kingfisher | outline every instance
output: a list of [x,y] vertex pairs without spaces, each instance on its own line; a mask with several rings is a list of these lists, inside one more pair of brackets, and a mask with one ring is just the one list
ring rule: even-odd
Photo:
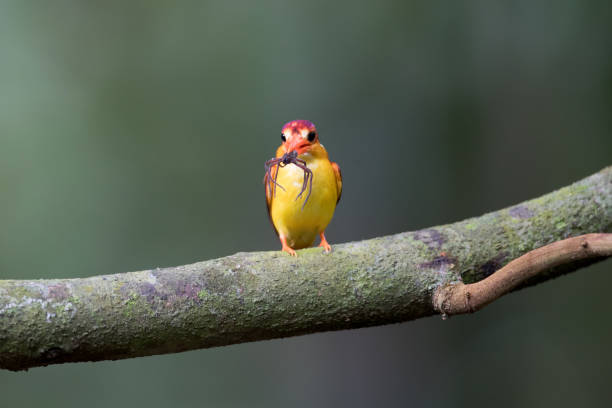
[[327,254],[332,249],[325,236],[325,231],[332,218],[342,193],[342,176],[338,164],[330,161],[326,150],[319,140],[319,135],[313,123],[306,120],[295,120],[285,124],[282,128],[281,135],[282,144],[277,149],[275,158],[266,162],[266,172],[264,178],[266,202],[269,217],[282,245],[282,250],[292,256],[297,256],[296,249],[311,247],[318,235],[320,239],[320,245]]

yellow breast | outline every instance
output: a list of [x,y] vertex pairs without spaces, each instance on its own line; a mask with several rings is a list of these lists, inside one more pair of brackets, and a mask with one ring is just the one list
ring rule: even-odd
[[313,173],[312,184],[312,192],[305,205],[303,205],[308,193],[308,189],[296,200],[302,188],[304,177],[304,171],[293,164],[280,168],[277,181],[284,189],[277,187],[276,194],[271,203],[270,214],[273,223],[278,232],[286,237],[289,245],[295,249],[299,249],[311,246],[319,233],[323,232],[331,220],[335,209],[338,195],[335,174],[330,162],[327,158],[314,157],[307,153],[299,156],[299,158],[305,160],[308,167]]

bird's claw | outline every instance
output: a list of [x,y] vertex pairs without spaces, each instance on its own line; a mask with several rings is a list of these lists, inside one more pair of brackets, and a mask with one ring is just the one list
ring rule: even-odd
[[329,243],[325,242],[321,242],[321,245],[320,243],[319,247],[323,247],[325,253],[330,253],[332,250],[331,245]]
[[325,253],[330,253],[332,249],[330,244],[328,242],[324,234],[324,232],[321,232],[319,235],[321,240],[319,246],[324,248]]
[[290,256],[297,257],[297,254],[295,250],[288,246],[283,246],[281,250],[283,252],[287,252]]

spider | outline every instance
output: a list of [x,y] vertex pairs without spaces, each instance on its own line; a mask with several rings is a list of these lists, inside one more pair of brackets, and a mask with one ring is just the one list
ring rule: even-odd
[[[281,185],[277,183],[277,179],[279,171],[279,168],[284,167],[289,164],[293,164],[303,170],[304,174],[302,189],[295,199],[296,201],[301,197],[308,186],[308,193],[305,198],[304,202],[302,206],[302,211],[310,196],[312,191],[312,183],[313,173],[307,166],[305,161],[298,158],[298,154],[296,151],[286,153],[281,157],[268,160],[265,164],[265,170],[268,181],[267,187],[274,197],[276,193],[276,186],[280,187],[284,191],[286,191]],[[273,178],[272,174],[272,170],[276,165],[276,172]]]

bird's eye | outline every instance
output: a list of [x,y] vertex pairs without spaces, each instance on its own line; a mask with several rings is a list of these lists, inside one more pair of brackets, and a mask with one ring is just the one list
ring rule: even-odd
[[312,142],[314,141],[316,137],[316,133],[313,131],[309,133],[307,137],[308,139],[308,141]]
[[281,133],[281,139],[284,143],[286,140],[286,136],[285,138],[284,134]]

